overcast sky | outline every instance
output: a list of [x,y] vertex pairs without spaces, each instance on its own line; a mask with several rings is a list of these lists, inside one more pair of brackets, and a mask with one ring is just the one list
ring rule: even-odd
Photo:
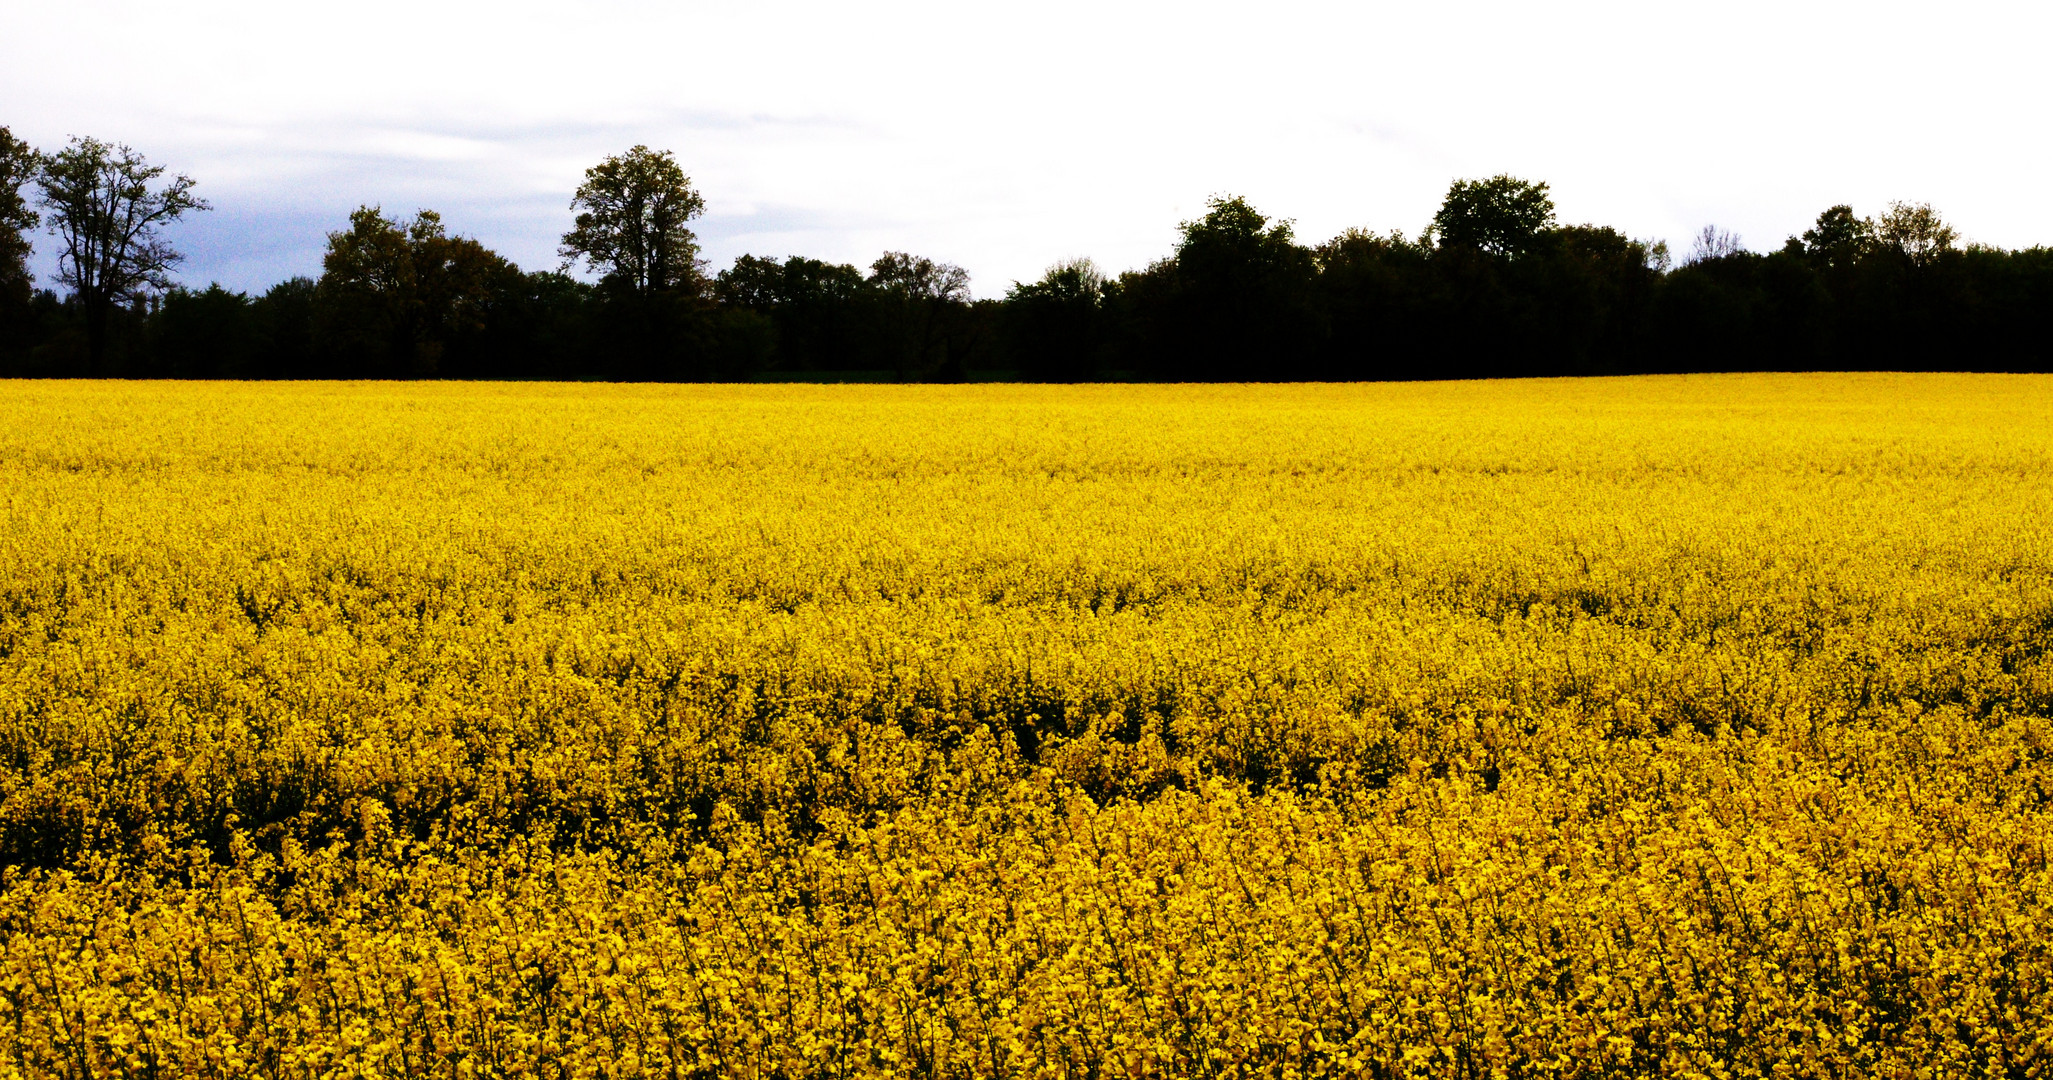
[[1931,202],[1970,239],[2013,247],[2053,241],[2046,55],[2053,18],[2046,3],[1602,2],[1379,3],[878,2],[263,2],[9,2],[0,44],[0,123],[46,150],[76,133],[124,143],[195,178],[216,209],[178,228],[186,282],[258,289],[290,275],[317,273],[324,237],[361,203],[405,214],[423,206],[530,270],[550,267],[583,169],[638,142],[673,151],[708,201],[698,232],[716,270],[740,254],[802,254],[865,265],[889,248],[961,263],[983,297],[1060,259],[1087,255],[1112,272],[1160,258],[1211,193],[1240,193],[1314,243],[1350,226],[1419,231],[1453,179],[1506,172],[1551,183],[1563,221],[1607,224],[1683,248],[1710,223],[1770,250],[1836,201],[1873,214],[1892,198]]

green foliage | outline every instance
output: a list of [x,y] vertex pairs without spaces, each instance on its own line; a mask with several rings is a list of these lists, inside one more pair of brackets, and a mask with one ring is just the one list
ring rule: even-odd
[[1433,222],[1433,232],[1442,248],[1471,249],[1498,256],[1513,256],[1529,253],[1555,220],[1555,208],[1546,183],[1528,181],[1502,174],[1482,180],[1454,180]]
[[1105,301],[1109,282],[1089,259],[1073,259],[1050,266],[1039,281],[1028,284],[1016,283],[1007,295],[1001,324],[1008,343],[1011,360],[1024,380],[1064,382],[1090,379],[1102,368],[1107,335]]
[[868,282],[880,291],[901,298],[917,301],[964,302],[969,299],[969,275],[962,267],[900,252],[887,252],[872,264]]
[[178,174],[159,184],[167,168],[151,164],[131,147],[76,137],[62,150],[43,159],[38,180],[41,202],[61,243],[59,277],[75,294],[84,312],[90,365],[97,372],[105,357],[109,316],[115,305],[137,302],[170,286],[169,273],[183,258],[161,235],[162,228],[191,212],[208,210],[211,206],[191,192],[196,182]]
[[761,311],[774,310],[784,299],[784,268],[781,260],[745,254],[737,258],[734,265],[717,276],[713,286],[715,298],[723,305]]
[[812,371],[846,368],[869,359],[865,328],[872,293],[862,271],[854,266],[794,256],[781,260],[744,254],[727,270],[721,272],[713,286],[715,300],[724,307],[743,309],[768,317],[776,328],[775,348],[763,367],[789,371]]
[[1875,240],[1872,223],[1855,215],[1850,205],[1838,203],[1820,214],[1814,227],[1803,233],[1800,241],[1794,242],[1795,248],[1824,267],[1849,267],[1873,247]]
[[1320,328],[1310,289],[1318,273],[1313,253],[1296,242],[1291,221],[1261,215],[1244,197],[1214,196],[1204,217],[1182,223],[1180,242],[1172,258],[1121,280],[1121,305],[1140,331],[1139,367],[1150,375],[1195,379],[1308,377]]
[[1255,210],[1242,196],[1215,196],[1208,200],[1208,212],[1202,218],[1179,225],[1181,237],[1175,256],[1183,271],[1197,276],[1226,279],[1247,275],[1257,276],[1275,272],[1294,273],[1309,265],[1308,253],[1296,244],[1291,220],[1271,219]]
[[1929,203],[1910,203],[1898,201],[1890,204],[1887,211],[1873,224],[1874,235],[1881,246],[1899,254],[1916,266],[1927,266],[1953,252],[1958,232],[1943,222]]
[[31,208],[23,191],[35,177],[40,167],[40,156],[28,145],[14,136],[7,127],[0,126],[0,291],[24,298],[31,279],[26,262],[32,248],[25,234],[40,225],[40,218]]
[[969,302],[969,274],[961,267],[902,252],[887,252],[873,263],[866,283],[876,296],[880,341],[887,365],[901,378],[938,378],[944,381],[960,381],[964,376],[961,360],[962,344],[953,333],[956,321],[952,316]]
[[246,378],[256,374],[261,341],[257,320],[252,317],[256,302],[244,294],[214,284],[199,292],[175,287],[168,292],[151,328],[158,359],[167,372],[178,377],[200,378],[211,377]]
[[[1298,241],[1292,220],[1268,217],[1241,196],[1214,196],[1199,217],[1182,222],[1169,256],[1110,281],[1085,259],[1058,265],[998,300],[972,300],[966,270],[929,257],[891,250],[868,267],[801,257],[742,256],[709,281],[689,224],[706,205],[672,155],[639,145],[588,170],[573,202],[577,225],[562,238],[563,272],[525,275],[472,240],[449,237],[431,212],[404,224],[366,207],[332,238],[320,288],[302,282],[259,298],[201,289],[150,307],[178,257],[152,229],[199,204],[184,177],[151,187],[164,173],[127,150],[83,139],[47,163],[0,128],[0,189],[35,170],[47,188],[60,173],[132,200],[139,227],[118,274],[72,283],[101,260],[66,258],[71,297],[29,293],[19,232],[0,228],[0,248],[20,240],[0,274],[0,373],[36,375],[537,378],[673,381],[835,373],[895,381],[1149,379],[1171,381],[1384,380],[1752,369],[2053,370],[2053,261],[2045,253],[1966,245],[1928,204],[1895,202],[1873,219],[1837,204],[1775,253],[1748,252],[1734,234],[1707,226],[1677,267],[1666,243],[1591,224],[1559,225],[1548,185],[1507,175],[1454,181],[1430,225],[1418,235],[1350,229],[1314,249]],[[0,198],[0,219],[33,224],[37,217],[20,198]],[[599,272],[596,284],[568,276],[577,263]]]
[[437,212],[422,210],[404,226],[375,207],[361,207],[351,215],[349,229],[330,234],[318,295],[317,319],[323,336],[347,366],[365,374],[414,377],[437,375],[442,356],[453,340],[484,331],[494,299],[519,273],[512,265],[472,238],[449,236]]
[[673,290],[695,291],[702,282],[697,240],[687,223],[703,213],[705,203],[671,153],[637,145],[620,155],[611,156],[588,170],[571,203],[578,212],[574,228],[563,236],[560,251],[567,267],[580,260],[601,275],[604,284],[646,298]]
[[33,278],[27,264],[33,247],[27,234],[40,224],[40,218],[31,207],[23,190],[32,182],[40,167],[40,156],[4,126],[0,126],[0,373],[11,369],[10,357],[21,352],[36,337],[32,303]]

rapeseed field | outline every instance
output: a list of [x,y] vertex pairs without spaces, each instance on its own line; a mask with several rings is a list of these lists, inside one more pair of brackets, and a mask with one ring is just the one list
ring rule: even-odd
[[2053,879],[2046,852],[2053,773],[2053,382],[2046,377],[1818,375],[1315,387],[705,387],[8,383],[0,392],[0,1076],[15,1077],[2039,1077],[2053,1072]]

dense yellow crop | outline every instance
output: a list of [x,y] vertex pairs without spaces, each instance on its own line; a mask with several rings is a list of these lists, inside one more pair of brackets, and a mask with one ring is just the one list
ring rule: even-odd
[[2053,883],[2046,846],[2053,773],[2053,381],[2042,377],[1750,376],[1362,387],[818,388],[4,384],[0,413],[0,1077],[1681,1076],[2053,1077]]

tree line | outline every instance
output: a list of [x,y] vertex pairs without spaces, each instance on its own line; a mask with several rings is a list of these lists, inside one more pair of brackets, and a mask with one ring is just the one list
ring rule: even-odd
[[[714,272],[690,226],[706,204],[672,154],[639,145],[586,170],[554,269],[526,272],[425,209],[406,219],[367,205],[329,236],[319,277],[286,280],[259,294],[173,285],[179,253],[163,239],[164,226],[209,208],[191,181],[127,148],[84,138],[42,154],[0,128],[0,375],[51,377],[716,379],[813,378],[1100,380],[1408,379],[1777,369],[2053,370],[2053,250],[1965,244],[1928,204],[1894,203],[1870,218],[1838,204],[1774,251],[1754,252],[1729,233],[1707,227],[1678,261],[1664,242],[1632,238],[1608,226],[1559,223],[1548,185],[1504,175],[1453,182],[1438,212],[1418,235],[1351,230],[1314,246],[1240,197],[1214,197],[1160,261],[1113,277],[1084,259],[1064,263],[996,298],[974,300],[963,268],[904,252],[885,252],[866,268],[801,257],[744,256]],[[37,287],[27,267],[35,236],[55,239],[59,288]]]

